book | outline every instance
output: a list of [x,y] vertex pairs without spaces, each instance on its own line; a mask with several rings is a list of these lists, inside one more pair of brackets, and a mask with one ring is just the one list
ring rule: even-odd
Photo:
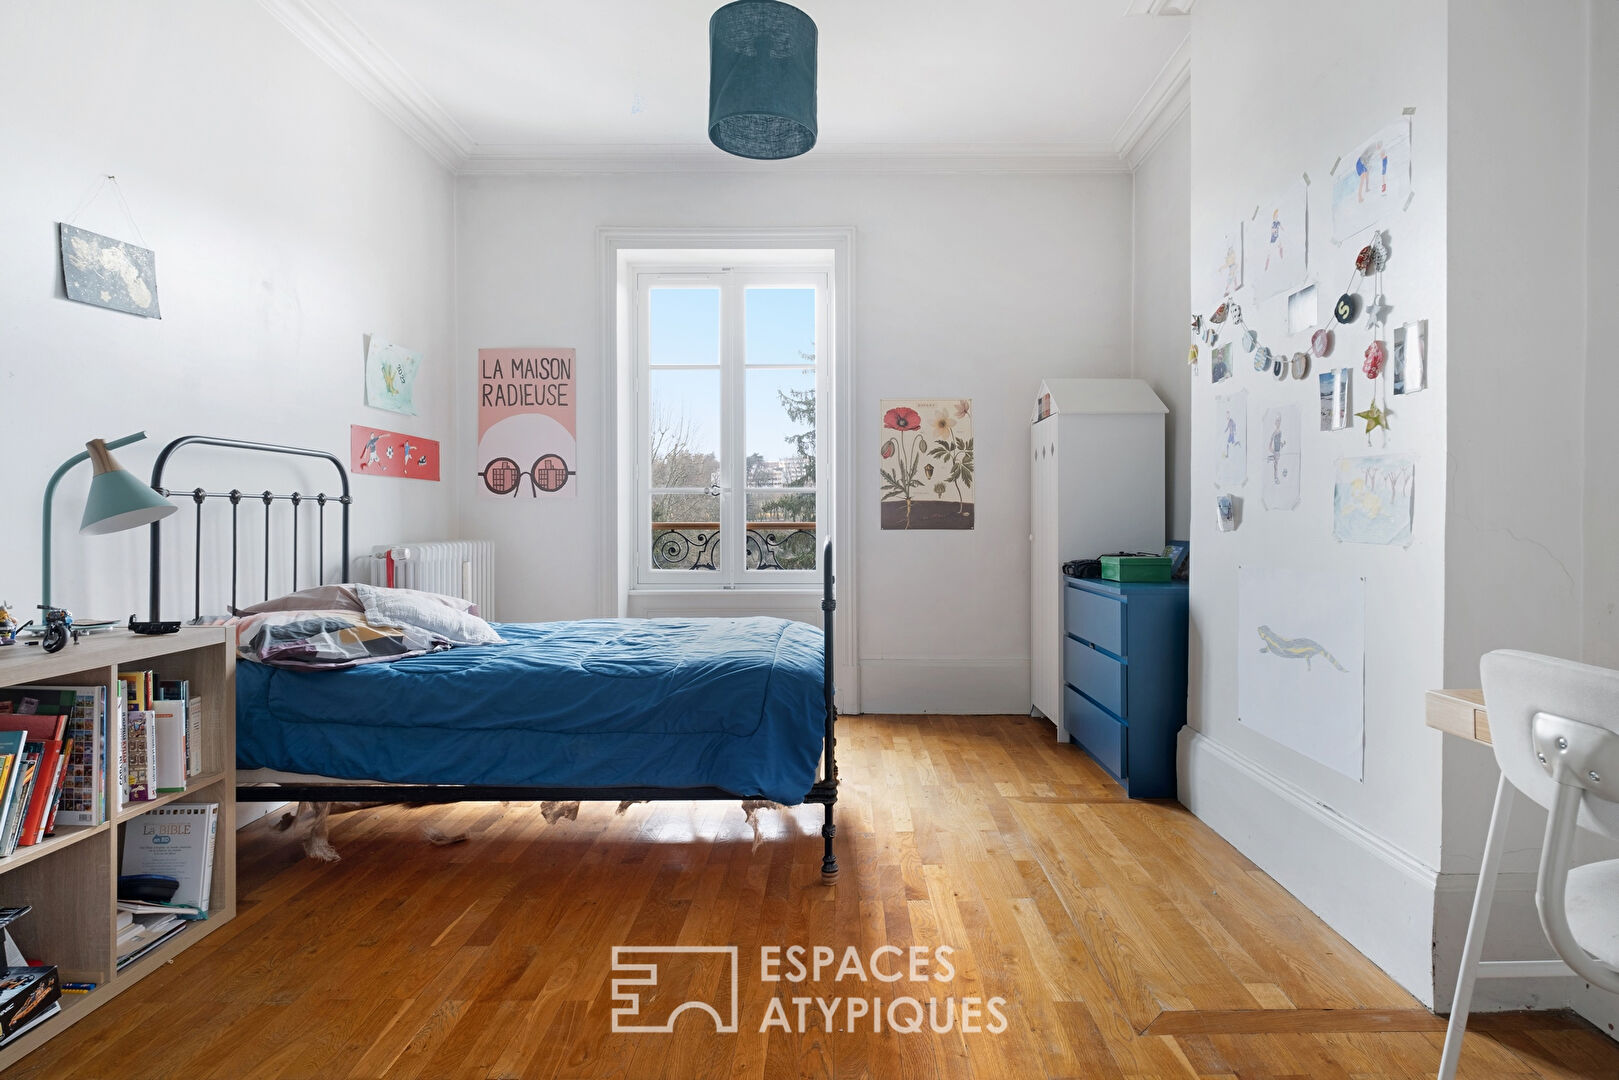
[[154,721],[156,770],[155,775],[156,791],[161,794],[182,791],[186,788],[187,768],[185,701],[161,700],[153,701],[151,711]]
[[62,744],[61,740],[29,741],[25,746],[25,753],[37,755],[37,772],[33,787],[26,800],[18,842],[22,846],[31,846],[43,838],[45,821],[59,772]]
[[72,711],[75,698],[74,688],[64,687],[0,687],[0,715],[32,716],[37,715],[58,715]]
[[0,754],[9,759],[3,784],[0,788],[0,854],[9,854],[4,845],[4,838],[9,832],[12,816],[12,808],[23,773],[24,749],[27,738],[26,732],[18,731],[0,732]]
[[0,730],[15,730],[27,732],[31,740],[49,740],[59,741],[66,737],[68,713],[54,714],[36,713],[32,714],[0,712]]
[[53,831],[57,819],[65,825],[94,826],[107,820],[105,775],[107,754],[107,687],[98,685],[62,687],[16,687],[0,689],[0,698],[7,694],[34,695],[38,708],[16,712],[39,711],[49,708],[69,713],[65,736],[72,741],[71,752],[64,746],[67,759],[54,819],[47,824],[47,832]]
[[56,822],[62,802],[62,795],[66,779],[73,747],[73,740],[69,738],[64,740],[53,782],[52,793],[47,805],[47,811],[42,831],[42,837],[54,836],[56,832]]
[[15,786],[7,807],[7,821],[3,840],[0,844],[0,854],[8,856],[14,853],[19,845],[29,803],[38,780],[41,754],[40,743],[26,744],[21,760],[20,782]]
[[117,947],[120,951],[117,960],[117,969],[121,970],[157,948],[169,939],[184,930],[189,923],[182,921],[158,933],[143,932],[128,942],[122,943]]
[[122,875],[154,874],[175,878],[180,884],[170,901],[174,905],[190,905],[206,913],[209,901],[218,811],[218,804],[174,802],[151,810],[126,825],[121,870]]
[[31,846],[45,835],[45,825],[53,807],[60,771],[59,764],[69,715],[50,715],[37,713],[0,715],[0,731],[24,731],[28,738],[24,752],[37,755],[39,763],[39,777],[24,806],[23,824],[19,837],[19,845]]
[[144,710],[129,709],[125,714],[126,793],[125,803],[150,801],[156,797],[154,785],[156,777],[156,742],[153,728],[154,714]]
[[198,696],[191,696],[186,702],[187,742],[187,776],[199,776],[203,770],[203,700]]
[[202,705],[200,697],[192,693],[189,680],[163,680],[158,683],[157,697],[160,702],[177,702],[181,704],[185,721],[186,776],[196,776],[202,772]]
[[119,925],[121,929],[128,924],[123,921],[126,915],[132,922],[135,916],[143,914],[170,914],[187,919],[206,918],[206,912],[195,905],[119,899],[117,905],[119,916]]
[[146,690],[148,673],[138,672],[120,672],[118,676],[120,681],[126,688],[125,700],[129,709],[145,710],[147,706]]
[[128,770],[129,766],[127,745],[128,683],[121,679],[117,685],[116,721],[109,725],[113,746],[111,753],[116,762],[117,796],[116,810],[121,810],[128,801]]
[[7,967],[0,970],[0,1039],[12,1037],[39,1018],[61,997],[61,982],[56,966]]

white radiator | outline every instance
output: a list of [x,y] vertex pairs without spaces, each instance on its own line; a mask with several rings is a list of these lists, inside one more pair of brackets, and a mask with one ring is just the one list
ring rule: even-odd
[[358,578],[374,585],[417,589],[459,597],[476,603],[483,618],[493,618],[493,543],[488,541],[430,541],[374,547],[371,556],[362,558]]

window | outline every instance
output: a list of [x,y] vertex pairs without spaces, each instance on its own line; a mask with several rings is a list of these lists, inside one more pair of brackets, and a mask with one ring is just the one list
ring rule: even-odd
[[644,586],[737,588],[804,587],[816,581],[820,547],[830,535],[824,478],[830,477],[830,458],[820,404],[829,400],[829,273],[825,262],[722,267],[640,266],[635,269],[636,393],[640,438],[636,459],[638,526],[637,583]]

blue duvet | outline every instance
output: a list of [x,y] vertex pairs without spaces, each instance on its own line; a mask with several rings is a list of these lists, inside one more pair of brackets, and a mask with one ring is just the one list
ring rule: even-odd
[[237,766],[391,782],[566,787],[711,787],[788,804],[799,803],[815,781],[824,730],[823,633],[805,624],[763,617],[735,619],[592,620],[495,626],[509,644],[471,647],[327,672],[281,669],[244,661],[237,666]]

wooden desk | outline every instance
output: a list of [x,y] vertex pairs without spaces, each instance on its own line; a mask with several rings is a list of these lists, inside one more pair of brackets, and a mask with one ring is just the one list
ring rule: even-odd
[[1482,690],[1472,689],[1431,690],[1426,693],[1426,725],[1441,731],[1487,745],[1492,741]]

